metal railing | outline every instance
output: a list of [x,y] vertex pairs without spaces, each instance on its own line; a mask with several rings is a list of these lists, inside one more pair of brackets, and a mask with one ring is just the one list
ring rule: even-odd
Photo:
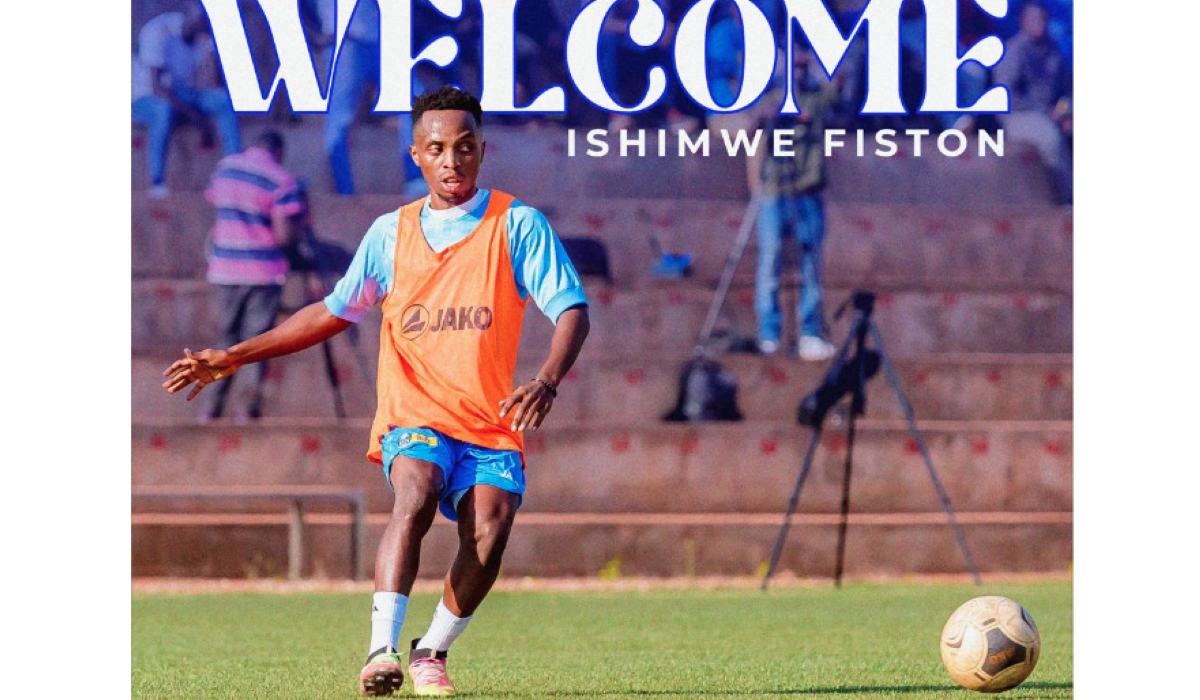
[[[183,486],[144,486],[133,488],[131,494],[134,500],[206,499],[211,500],[256,500],[281,501],[287,504],[288,549],[287,576],[290,581],[300,579],[304,570],[305,534],[305,503],[315,501],[334,501],[348,504],[351,518],[350,543],[351,574],[354,580],[362,580],[366,577],[363,551],[366,517],[364,492],[360,489],[341,489],[318,486],[290,486],[195,487]],[[271,514],[262,514],[257,517],[240,513],[179,513],[157,511],[153,512],[136,512],[132,514],[132,525],[160,525],[183,526],[274,524],[280,521],[272,519]]]

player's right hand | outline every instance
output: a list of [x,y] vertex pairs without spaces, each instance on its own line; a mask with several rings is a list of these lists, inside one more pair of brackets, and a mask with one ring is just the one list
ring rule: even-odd
[[185,348],[185,357],[174,362],[162,375],[168,378],[162,385],[169,393],[175,394],[192,384],[196,384],[187,397],[188,402],[194,399],[204,387],[211,383],[227,378],[238,370],[238,366],[231,361],[226,351],[208,349],[195,353]]

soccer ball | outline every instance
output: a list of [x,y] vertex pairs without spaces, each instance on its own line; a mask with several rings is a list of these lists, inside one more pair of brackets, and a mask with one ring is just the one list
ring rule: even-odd
[[1028,677],[1036,665],[1040,651],[1040,636],[1032,617],[1020,604],[1003,596],[983,596],[967,601],[953,613],[943,628],[940,646],[943,664],[951,677],[966,689],[988,693],[997,693],[1016,687]]

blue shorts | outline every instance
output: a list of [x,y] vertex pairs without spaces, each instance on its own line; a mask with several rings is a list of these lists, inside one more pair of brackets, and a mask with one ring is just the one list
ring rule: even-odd
[[456,509],[461,498],[472,487],[478,484],[486,484],[523,497],[525,490],[525,480],[521,454],[516,451],[490,449],[461,441],[429,428],[406,428],[394,427],[382,438],[383,473],[391,488],[390,473],[392,461],[399,455],[437,464],[443,474],[443,488],[440,496],[439,509],[450,521],[457,521]]

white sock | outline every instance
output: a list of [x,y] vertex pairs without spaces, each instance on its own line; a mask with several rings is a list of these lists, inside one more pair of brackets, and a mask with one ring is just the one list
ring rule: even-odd
[[385,647],[392,651],[398,650],[397,641],[405,618],[408,601],[408,597],[395,592],[375,592],[373,596],[372,607],[371,639],[368,654]]
[[464,631],[472,618],[471,616],[460,618],[453,615],[444,604],[444,601],[440,601],[434,613],[430,628],[417,644],[417,648],[446,652],[455,639]]

